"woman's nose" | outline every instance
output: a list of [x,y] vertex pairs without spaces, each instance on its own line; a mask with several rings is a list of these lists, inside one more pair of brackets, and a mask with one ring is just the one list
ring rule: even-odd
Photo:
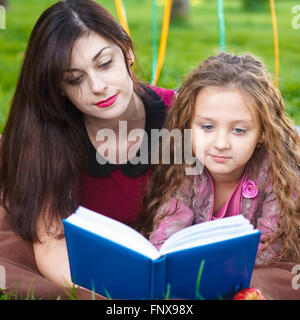
[[90,87],[91,91],[95,94],[100,94],[104,92],[107,87],[107,82],[105,78],[105,77],[97,75],[98,74],[91,74],[89,78]]

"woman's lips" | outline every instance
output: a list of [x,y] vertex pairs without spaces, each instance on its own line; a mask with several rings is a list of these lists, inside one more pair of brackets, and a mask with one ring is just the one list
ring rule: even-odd
[[110,106],[116,101],[118,94],[116,94],[104,100],[102,100],[95,104],[100,108],[106,108]]
[[220,156],[210,155],[214,161],[219,163],[223,163],[229,160],[231,158],[229,157]]

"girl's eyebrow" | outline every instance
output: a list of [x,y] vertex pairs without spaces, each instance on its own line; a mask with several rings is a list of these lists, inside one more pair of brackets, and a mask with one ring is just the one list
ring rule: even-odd
[[[231,124],[240,123],[251,123],[255,122],[251,119],[238,119],[233,121],[232,120]],[[215,122],[216,120],[209,117],[207,117],[200,115],[195,115],[195,117],[199,120],[203,120]]]
[[201,115],[197,115],[196,113],[195,118],[203,120],[214,121],[216,120],[213,119],[208,117],[204,117]]
[[[93,62],[101,55],[103,51],[111,47],[108,46],[103,48],[92,58],[92,62]],[[67,72],[76,72],[80,71],[79,72],[83,70],[76,68],[71,68],[73,69],[68,69],[64,71]]]

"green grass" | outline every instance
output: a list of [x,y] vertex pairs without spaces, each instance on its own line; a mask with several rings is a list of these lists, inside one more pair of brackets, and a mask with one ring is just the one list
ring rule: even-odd
[[[3,300],[44,300],[41,298],[36,298],[34,294],[33,290],[30,285],[25,296],[20,295],[18,291],[18,287],[14,290],[9,291],[6,289],[1,289],[0,287],[0,301]],[[67,296],[63,299],[72,300],[80,300],[80,295],[79,297],[78,291],[79,287],[74,284],[73,285],[73,286],[69,288],[63,288],[64,291],[66,295]],[[95,300],[95,293],[92,289],[91,296],[91,300]],[[55,300],[62,300],[61,296],[57,296]],[[46,299],[46,297],[43,298]]]
[[[204,0],[190,0],[191,8],[189,19],[184,21],[171,22],[165,59],[158,85],[163,87],[174,88],[179,86],[183,76],[209,55],[216,53],[219,49],[219,40],[216,1]],[[10,5],[6,15],[6,30],[0,30],[0,132],[2,132],[9,110],[9,106],[14,92],[22,59],[30,33],[37,19],[45,8],[56,2],[55,0],[10,0]],[[274,58],[272,22],[268,4],[266,10],[251,12],[244,10],[241,0],[224,0],[226,31],[226,44],[228,52],[241,53],[250,52],[262,58],[272,75],[274,74]],[[291,12],[293,6],[300,3],[296,0],[275,0],[276,5],[280,52],[280,61],[279,86],[286,104],[287,112],[297,125],[300,125],[300,97],[299,93],[300,83],[300,29],[294,30],[291,25],[293,16]],[[137,68],[137,74],[143,81],[150,81],[152,62],[152,0],[127,0],[126,5],[130,32],[136,46],[136,55],[140,68]],[[97,0],[102,4],[117,18],[113,0]],[[158,9],[158,29],[160,34],[164,8],[161,4]],[[157,0],[159,4],[164,2],[161,0]]]

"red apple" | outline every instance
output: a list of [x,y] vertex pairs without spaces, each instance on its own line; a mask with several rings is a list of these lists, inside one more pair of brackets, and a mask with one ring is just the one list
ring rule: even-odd
[[255,288],[247,288],[241,290],[234,296],[233,300],[267,300],[262,294],[260,290]]

